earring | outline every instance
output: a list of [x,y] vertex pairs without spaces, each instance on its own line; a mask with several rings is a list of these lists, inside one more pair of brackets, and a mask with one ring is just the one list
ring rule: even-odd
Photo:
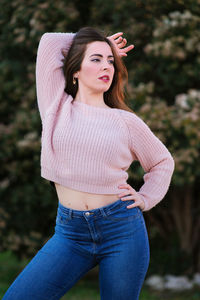
[[76,82],[75,78],[73,78],[73,79],[73,83],[75,86]]

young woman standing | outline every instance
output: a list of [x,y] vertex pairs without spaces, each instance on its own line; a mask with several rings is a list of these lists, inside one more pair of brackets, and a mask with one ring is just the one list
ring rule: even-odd
[[[127,42],[120,32],[107,38],[96,29],[86,27],[79,30],[77,34],[67,33],[44,33],[39,44],[36,65],[36,81],[38,105],[42,123],[41,176],[55,185],[58,197],[58,205],[54,235],[49,239],[15,280],[5,294],[3,300],[49,300],[60,299],[80,278],[97,265],[99,265],[99,277],[100,295],[102,300],[137,300],[149,265],[149,242],[143,212],[149,210],[162,200],[168,189],[174,168],[174,160],[164,144],[154,135],[150,129],[124,102],[123,86],[128,74],[121,58],[134,46],[125,47]],[[126,182],[128,178],[127,170],[134,160],[138,160],[145,171],[144,183],[138,192]]]

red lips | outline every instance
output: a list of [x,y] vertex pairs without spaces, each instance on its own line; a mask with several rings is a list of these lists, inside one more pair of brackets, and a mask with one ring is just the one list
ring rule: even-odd
[[108,82],[110,78],[109,77],[108,75],[104,75],[100,77],[98,78],[104,81],[107,82]]

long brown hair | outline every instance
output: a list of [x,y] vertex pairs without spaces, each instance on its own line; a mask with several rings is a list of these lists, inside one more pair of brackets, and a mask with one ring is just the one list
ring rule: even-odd
[[106,42],[111,48],[114,58],[114,66],[115,70],[113,80],[111,85],[108,91],[104,92],[104,100],[107,105],[112,108],[117,108],[122,109],[133,112],[132,109],[127,106],[125,102],[125,92],[124,88],[125,84],[128,80],[128,73],[126,68],[121,58],[117,53],[111,41],[101,32],[97,29],[90,27],[83,27],[78,31],[73,39],[71,46],[68,52],[64,49],[62,49],[62,53],[64,56],[63,63],[63,70],[66,82],[65,88],[65,92],[75,98],[78,90],[78,80],[74,86],[73,81],[73,74],[80,70],[81,66],[85,53],[87,44],[98,41]]

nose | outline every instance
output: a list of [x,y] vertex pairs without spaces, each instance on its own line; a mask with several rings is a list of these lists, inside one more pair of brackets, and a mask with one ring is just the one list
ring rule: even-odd
[[102,68],[105,70],[110,68],[111,67],[111,63],[110,65],[108,61],[104,61],[102,64]]

